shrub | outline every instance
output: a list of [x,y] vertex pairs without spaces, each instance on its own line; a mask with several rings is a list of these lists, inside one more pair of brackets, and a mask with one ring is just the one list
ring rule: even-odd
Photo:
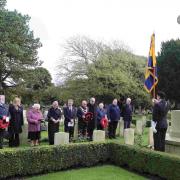
[[115,144],[111,144],[111,148],[113,156],[112,156],[111,160],[113,164],[121,166],[128,166],[130,169],[135,170],[140,173],[147,173],[153,175],[158,175],[158,176],[163,178],[176,180],[180,179],[180,158],[176,156],[170,155],[166,153],[162,153],[148,150],[149,149],[142,149],[132,146],[123,145],[117,144],[113,143]]
[[83,144],[77,144],[58,146],[46,146],[31,148],[20,149],[14,150],[4,150],[0,151],[0,179],[3,178],[17,176],[23,176],[36,174],[65,169],[73,167],[82,167],[91,166],[95,165],[99,163],[104,163],[108,161],[109,155],[109,143],[85,143]]
[[155,152],[147,149],[138,148],[134,146],[130,146],[109,142],[105,143],[88,143],[74,144],[58,146],[44,146],[32,148],[19,149],[1,150],[0,153],[0,179],[3,178],[19,176],[24,176],[50,172],[76,167],[87,167],[96,165],[100,163],[103,164],[109,163],[120,166],[128,166],[132,170],[134,170],[140,173],[147,173],[151,175],[157,175],[160,177],[169,179],[176,180],[180,179],[180,158],[177,156],[170,155],[166,153]]

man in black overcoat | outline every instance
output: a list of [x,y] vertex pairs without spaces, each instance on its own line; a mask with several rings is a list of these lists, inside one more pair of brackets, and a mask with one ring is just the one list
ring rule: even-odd
[[153,120],[156,125],[155,126],[153,135],[154,139],[154,150],[160,151],[164,152],[165,150],[165,138],[168,124],[167,123],[167,115],[169,108],[168,102],[165,99],[165,93],[163,92],[158,92],[157,95],[157,100],[154,101],[153,114]]

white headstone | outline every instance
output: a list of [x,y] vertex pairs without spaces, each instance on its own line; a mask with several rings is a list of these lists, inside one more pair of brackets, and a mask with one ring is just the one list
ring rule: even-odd
[[120,121],[118,121],[118,124],[116,130],[116,135],[119,136],[120,136]]
[[142,116],[143,127],[146,127],[146,116]]
[[43,116],[45,120],[47,119],[48,111],[47,110],[45,111],[44,112]]
[[23,110],[23,116],[24,124],[28,124],[27,119],[27,110]]
[[76,118],[74,126],[74,139],[77,140],[78,138],[78,120]]
[[170,135],[171,137],[175,137],[180,138],[180,110],[172,110],[171,117],[171,122]]
[[130,128],[126,129],[124,131],[124,138],[125,144],[132,145],[134,145],[134,129]]
[[68,144],[69,142],[69,133],[61,132],[57,132],[59,133],[55,133],[54,139],[54,143],[55,145]]
[[23,110],[23,115],[24,125],[22,127],[22,133],[20,135],[20,144],[24,144],[22,145],[27,144],[28,144],[28,126],[27,115],[27,111],[25,110]]
[[20,135],[20,144],[24,144],[22,145],[28,144],[28,124],[24,123],[24,125],[22,127],[22,133]]
[[154,146],[153,133],[153,128],[151,127],[149,128],[148,129],[148,145],[153,147]]
[[143,131],[143,121],[141,120],[137,120],[136,123],[136,134],[142,135]]
[[94,130],[93,133],[93,141],[97,142],[101,141],[105,141],[105,131],[99,130]]
[[120,127],[120,136],[123,137],[124,135],[124,120],[121,119],[119,123]]

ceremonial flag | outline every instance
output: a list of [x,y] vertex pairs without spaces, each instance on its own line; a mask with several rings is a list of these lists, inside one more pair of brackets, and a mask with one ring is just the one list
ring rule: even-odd
[[154,33],[151,37],[151,42],[150,46],[149,55],[147,60],[147,64],[145,74],[145,79],[144,86],[146,90],[148,93],[152,93],[154,98],[155,96],[155,88],[158,82],[157,71],[157,65],[155,53],[155,35]]

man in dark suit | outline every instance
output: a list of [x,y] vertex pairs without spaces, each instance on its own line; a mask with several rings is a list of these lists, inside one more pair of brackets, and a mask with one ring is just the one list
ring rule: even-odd
[[85,100],[83,100],[80,107],[77,109],[78,125],[78,134],[79,138],[86,138],[87,134],[87,122],[85,120],[85,116],[88,112],[87,101]]
[[124,122],[124,129],[130,128],[130,126],[132,119],[132,110],[131,99],[129,98],[126,99],[126,103],[127,104],[123,105],[122,109],[122,113],[121,114],[123,118]]
[[167,115],[169,108],[168,102],[166,101],[165,100],[165,93],[163,92],[158,92],[157,95],[157,100],[154,101],[153,114],[153,120],[156,124],[156,126],[153,134],[154,140],[154,150],[160,151],[164,152],[165,150],[165,139],[167,128]]
[[120,119],[120,110],[118,105],[117,104],[117,99],[114,99],[112,103],[112,104],[109,105],[108,110],[107,117],[108,115],[109,125],[108,132],[110,140],[112,138],[116,138],[116,131],[118,122]]
[[64,118],[65,116],[64,126],[65,132],[69,132],[69,137],[71,141],[72,137],[73,139],[74,129],[76,114],[76,109],[77,108],[73,107],[73,101],[74,100],[70,99],[68,101],[68,106],[64,108]]

